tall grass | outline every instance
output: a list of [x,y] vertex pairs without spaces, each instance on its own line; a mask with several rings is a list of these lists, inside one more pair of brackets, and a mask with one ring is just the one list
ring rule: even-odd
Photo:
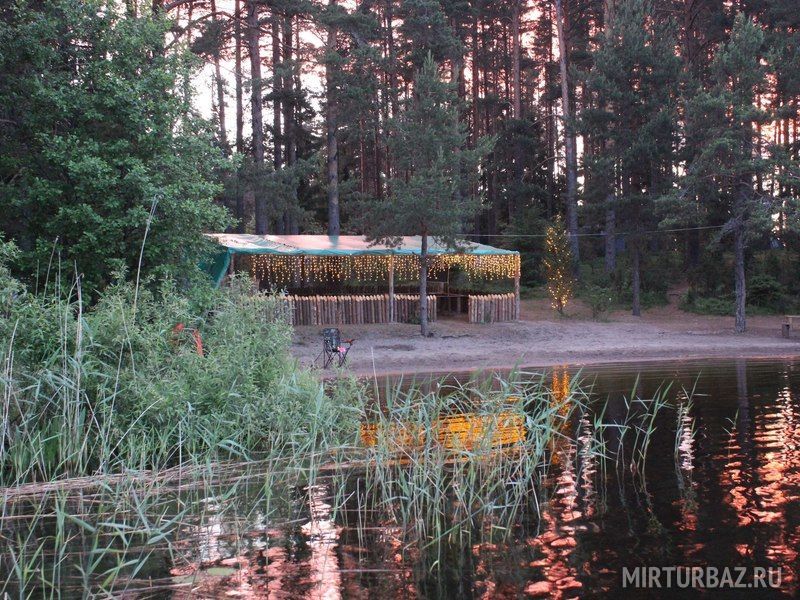
[[[0,591],[23,597],[53,594],[55,589],[111,594],[147,589],[192,589],[204,569],[219,564],[219,558],[247,553],[253,531],[267,531],[311,518],[312,496],[325,493],[336,523],[366,532],[377,523],[392,524],[403,543],[435,569],[446,549],[506,539],[522,524],[535,518],[547,500],[552,470],[566,468],[559,460],[568,455],[579,461],[578,470],[605,464],[588,475],[601,488],[607,471],[629,472],[629,465],[645,463],[656,413],[668,407],[663,389],[656,400],[631,399],[622,423],[609,423],[603,406],[592,406],[576,386],[567,395],[553,392],[537,374],[520,372],[487,384],[471,382],[434,386],[398,383],[379,392],[350,382],[347,394],[358,398],[356,416],[362,424],[361,435],[348,440],[329,435],[337,419],[322,400],[312,404],[305,435],[272,436],[271,449],[239,456],[226,450],[225,459],[188,455],[174,467],[24,484],[5,489],[4,513],[0,518],[4,546],[0,552]],[[644,491],[646,468],[635,474]]]
[[[121,282],[111,287],[90,310],[84,307],[76,288],[59,296],[18,295],[0,324],[0,393],[3,421],[0,444],[0,486],[64,477],[148,469],[158,470],[177,464],[253,456],[296,444],[307,444],[314,419],[327,414],[326,429],[314,431],[329,442],[354,418],[343,398],[326,392],[312,374],[298,369],[288,351],[291,329],[279,316],[281,305],[273,296],[253,292],[249,280],[236,280],[231,287],[221,291],[206,290],[201,298],[187,298],[167,283],[156,293]],[[201,330],[207,355],[199,357],[191,339],[172,330],[178,322]]]

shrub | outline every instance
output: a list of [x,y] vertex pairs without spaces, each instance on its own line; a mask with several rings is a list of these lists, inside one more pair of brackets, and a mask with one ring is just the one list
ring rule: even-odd
[[[158,290],[139,289],[121,279],[106,290],[96,305],[88,309],[75,297],[37,296],[20,289],[7,309],[11,317],[0,322],[0,360],[7,368],[0,381],[0,393],[12,406],[0,451],[0,472],[14,480],[133,468],[149,468],[183,461],[275,451],[277,447],[327,442],[353,430],[352,413],[344,409],[345,395],[329,396],[311,373],[299,369],[289,350],[291,328],[281,316],[282,301],[274,295],[255,292],[248,278],[235,278],[229,288],[194,290],[191,296],[178,291],[171,282],[164,282]],[[173,330],[178,322],[201,333],[205,353],[199,356],[191,335]],[[2,273],[4,298],[14,281]]]
[[783,306],[783,297],[787,290],[777,279],[770,275],[763,273],[752,275],[747,282],[747,299],[749,303],[755,306],[775,309]]
[[586,302],[590,307],[592,312],[592,318],[596,320],[606,315],[614,301],[614,295],[611,289],[594,285],[586,287],[583,297]]
[[697,297],[694,292],[688,292],[681,303],[681,308],[687,311],[705,315],[729,316],[733,314],[733,301],[728,297],[721,298],[715,297]]

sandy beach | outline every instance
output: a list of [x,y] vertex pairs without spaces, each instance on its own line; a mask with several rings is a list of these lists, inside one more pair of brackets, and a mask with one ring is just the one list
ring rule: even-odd
[[[564,317],[557,316],[550,308],[546,300],[523,300],[520,322],[470,325],[465,319],[445,318],[433,323],[434,337],[422,338],[419,334],[419,326],[408,324],[341,326],[343,337],[357,340],[348,357],[347,369],[357,375],[423,372],[451,372],[468,370],[535,366],[596,364],[601,363],[708,358],[800,357],[800,339],[788,340],[780,336],[781,316],[756,316],[748,318],[748,332],[738,335],[733,333],[733,317],[704,316],[680,311],[674,298],[670,305],[651,309],[636,318],[626,311],[614,311],[603,321],[592,321],[589,310],[578,301],[570,305]],[[292,351],[302,364],[311,366],[321,347],[320,326],[295,328]]]

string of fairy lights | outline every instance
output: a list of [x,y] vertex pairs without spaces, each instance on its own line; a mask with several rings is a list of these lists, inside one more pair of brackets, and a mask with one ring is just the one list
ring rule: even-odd
[[[362,282],[380,282],[388,279],[391,262],[396,281],[414,281],[418,279],[420,270],[420,257],[416,255],[363,255],[345,256],[265,255],[248,256],[251,275],[257,279],[277,285],[307,283],[328,283],[355,280]],[[482,279],[490,281],[520,276],[520,254],[488,255],[458,254],[428,255],[429,275],[434,278],[452,268],[457,268],[463,271],[469,279]]]

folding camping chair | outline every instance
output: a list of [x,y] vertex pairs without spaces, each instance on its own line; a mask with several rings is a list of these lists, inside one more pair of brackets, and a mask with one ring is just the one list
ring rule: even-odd
[[324,355],[323,364],[323,368],[328,368],[335,358],[339,358],[337,364],[340,367],[344,365],[347,355],[355,340],[354,339],[342,340],[340,330],[336,328],[326,328],[322,330],[323,340],[323,350],[317,358]]

